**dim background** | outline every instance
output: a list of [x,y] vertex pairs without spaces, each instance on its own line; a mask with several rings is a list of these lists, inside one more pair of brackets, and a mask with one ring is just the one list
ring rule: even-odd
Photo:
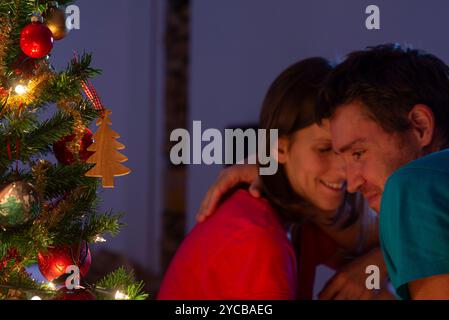
[[[382,1],[347,0],[343,1],[325,0],[304,1],[300,0],[194,0],[190,1],[158,0],[77,0],[81,15],[81,29],[72,31],[66,39],[56,42],[51,59],[57,70],[65,67],[75,52],[93,52],[93,66],[103,69],[103,74],[93,81],[106,107],[112,110],[113,128],[122,135],[119,141],[127,146],[123,153],[130,158],[126,164],[134,171],[129,175],[117,178],[115,189],[100,189],[103,208],[126,212],[125,226],[119,235],[93,247],[93,265],[90,273],[101,275],[123,263],[135,267],[138,277],[147,283],[147,288],[154,298],[161,278],[174,252],[185,235],[195,225],[195,215],[202,198],[222,167],[201,165],[173,167],[168,158],[170,147],[169,134],[173,129],[183,127],[191,130],[192,120],[201,120],[203,128],[216,128],[220,130],[257,123],[260,106],[268,86],[281,71],[298,60],[313,56],[320,56],[339,61],[350,51],[381,43],[396,42],[427,50],[449,62],[449,43],[444,35],[449,28],[449,2],[442,0],[414,1],[410,0]],[[365,8],[373,3],[380,7],[381,30],[366,30],[365,25]]]

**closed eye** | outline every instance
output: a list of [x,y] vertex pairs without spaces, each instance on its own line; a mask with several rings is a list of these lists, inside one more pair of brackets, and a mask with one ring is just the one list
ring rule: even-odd
[[332,147],[327,147],[325,148],[321,148],[317,150],[321,153],[326,153],[332,151]]

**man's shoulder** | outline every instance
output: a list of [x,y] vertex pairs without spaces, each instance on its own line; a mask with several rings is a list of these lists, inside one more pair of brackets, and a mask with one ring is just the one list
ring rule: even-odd
[[408,189],[414,186],[419,187],[419,182],[428,177],[434,181],[449,180],[449,149],[445,149],[445,150],[433,153],[410,162],[397,170],[388,178],[387,185],[388,187],[406,185]]
[[432,171],[436,171],[449,173],[449,148],[441,151],[435,152],[412,161],[401,168],[400,170],[408,170],[412,169],[415,170]]
[[409,298],[408,283],[437,274],[447,273],[447,256],[448,232],[446,227],[449,222],[448,206],[449,194],[449,151],[445,150],[428,155],[409,163],[392,174],[388,180],[383,193],[380,217],[380,239],[390,278],[400,297],[404,299]]
[[426,156],[413,161],[402,167],[389,176],[385,185],[382,197],[381,212],[385,215],[392,217],[405,213],[401,212],[406,209],[408,218],[414,215],[419,215],[423,213],[423,207],[430,208],[435,211],[437,207],[445,207],[446,202],[441,199],[449,199],[449,150],[444,150]]

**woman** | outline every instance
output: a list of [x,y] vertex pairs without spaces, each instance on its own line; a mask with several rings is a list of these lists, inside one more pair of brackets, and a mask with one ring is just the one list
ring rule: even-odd
[[[272,84],[264,100],[260,120],[260,127],[266,129],[278,129],[277,158],[279,165],[278,172],[272,176],[261,176],[265,198],[253,198],[244,190],[234,191],[208,220],[196,226],[181,245],[164,278],[158,299],[311,299],[315,267],[322,263],[337,268],[344,264],[346,259],[377,246],[377,233],[376,222],[359,196],[349,196],[345,190],[345,174],[342,159],[333,152],[328,123],[318,126],[314,120],[315,106],[320,86],[332,68],[328,62],[321,58],[310,58],[295,64],[283,72]],[[323,292],[322,298],[370,298],[370,293],[350,284],[343,278],[335,283],[331,282]],[[382,264],[380,252],[376,251],[363,258],[363,263],[374,261]],[[252,167],[244,167],[247,182],[253,180]],[[291,243],[296,244],[296,252]],[[217,187],[212,193],[217,193]]]

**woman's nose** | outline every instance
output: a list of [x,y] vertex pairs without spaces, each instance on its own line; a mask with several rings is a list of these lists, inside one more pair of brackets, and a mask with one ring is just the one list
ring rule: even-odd
[[341,155],[335,153],[334,170],[338,173],[339,177],[339,178],[346,179],[347,173],[345,161]]

